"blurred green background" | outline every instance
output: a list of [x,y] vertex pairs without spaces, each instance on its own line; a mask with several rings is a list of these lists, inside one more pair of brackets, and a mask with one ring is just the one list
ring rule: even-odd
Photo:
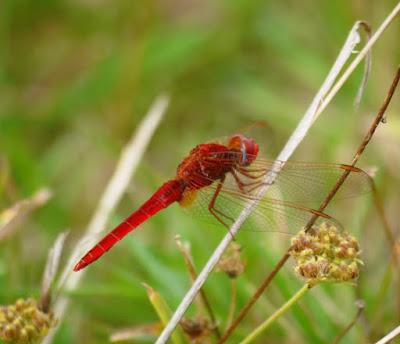
[[[229,134],[258,120],[266,121],[264,152],[272,159],[285,142],[325,77],[354,22],[360,19],[368,21],[375,30],[397,2],[392,0],[288,1],[190,1],[20,0],[2,0],[0,4],[0,157],[2,161],[0,193],[0,210],[48,185],[55,193],[50,202],[26,219],[15,234],[0,243],[0,304],[13,303],[17,297],[39,296],[40,282],[48,250],[58,233],[68,228],[71,232],[64,254],[64,262],[87,225],[123,147],[159,92],[170,93],[171,103],[144,156],[127,192],[109,223],[110,228],[137,207],[166,179],[172,177],[181,158],[198,143]],[[190,284],[182,258],[173,240],[176,233],[191,242],[195,264],[200,269],[225,233],[192,219],[175,205],[149,221],[117,246],[99,262],[90,267],[78,290],[71,295],[71,307],[55,339],[56,343],[106,343],[110,334],[120,328],[158,321],[141,282],[149,283],[175,308]],[[399,323],[399,305],[393,301],[399,292],[392,280],[398,277],[387,270],[389,259],[386,237],[370,196],[364,196],[351,201],[351,206],[328,209],[361,241],[365,265],[357,288],[351,285],[330,285],[317,287],[276,325],[260,343],[327,343],[351,320],[356,311],[354,301],[360,296],[366,301],[365,315],[342,343],[362,343],[377,339]],[[354,110],[353,102],[362,74],[361,66],[349,80],[295,153],[294,160],[348,163],[384,97],[400,60],[400,23],[397,19],[375,46],[370,79],[360,109]],[[376,179],[391,224],[398,230],[400,147],[400,104],[398,92],[387,113],[388,122],[380,127],[358,166],[366,168],[377,167]],[[244,233],[237,239],[244,247],[243,255],[247,263],[245,274],[238,279],[239,305],[243,305],[251,292],[288,246],[288,237],[276,234]],[[292,295],[301,286],[289,263],[232,338],[233,344]],[[214,273],[205,286],[222,327],[230,301],[230,282],[222,273]]]

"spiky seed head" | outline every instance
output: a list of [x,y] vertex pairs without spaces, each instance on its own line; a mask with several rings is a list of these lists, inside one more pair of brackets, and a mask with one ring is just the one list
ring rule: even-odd
[[34,299],[30,298],[28,299],[18,299],[15,304],[4,306],[0,306],[0,339],[7,343],[14,343],[18,344],[27,343],[32,343],[40,341],[47,333],[49,329],[55,326],[55,321],[53,315],[44,313],[38,308],[37,303]]
[[359,275],[359,266],[363,262],[359,259],[360,251],[357,240],[353,236],[346,232],[340,232],[334,225],[323,223],[319,226],[315,226],[306,232],[302,229],[291,241],[292,245],[290,253],[296,262],[295,270],[299,275],[313,283],[325,281],[334,281],[339,282],[355,280]]

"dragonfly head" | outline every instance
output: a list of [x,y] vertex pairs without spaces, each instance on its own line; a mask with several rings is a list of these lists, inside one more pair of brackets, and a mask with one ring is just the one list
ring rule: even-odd
[[228,144],[228,148],[241,153],[241,158],[239,162],[241,165],[246,166],[250,165],[254,161],[257,156],[259,149],[259,145],[252,139],[245,136],[241,134],[236,134],[238,135],[233,135],[230,139]]

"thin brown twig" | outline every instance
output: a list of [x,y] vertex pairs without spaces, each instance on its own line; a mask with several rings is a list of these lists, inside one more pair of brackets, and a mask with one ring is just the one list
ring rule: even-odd
[[365,307],[365,303],[361,300],[357,300],[356,302],[356,306],[358,309],[357,313],[347,326],[338,334],[332,342],[332,344],[336,344],[340,342],[340,340],[344,338],[344,337],[351,329],[357,322],[361,315]]
[[[197,279],[197,273],[191,255],[187,247],[186,248],[180,239],[179,235],[175,237],[176,243],[184,259],[185,264],[188,270],[192,283]],[[221,335],[216,318],[204,289],[205,288],[201,288],[199,292],[201,302],[209,317],[213,324],[213,330],[215,335],[217,339],[221,338]]]
[[[368,131],[357,150],[353,158],[350,166],[354,167],[367,146],[380,123],[384,122],[384,116],[388,106],[393,96],[400,79],[400,67],[398,69],[387,94],[375,118]],[[396,242],[392,231],[390,225],[387,220],[384,209],[374,182],[372,178],[369,178],[369,180],[373,194],[374,200],[379,214],[383,223],[386,235],[393,248],[395,247]],[[336,184],[332,189],[318,210],[322,212],[327,206],[349,175],[354,170],[350,169],[346,169]],[[318,217],[318,215],[314,215],[306,226],[306,231],[310,228]]]
[[241,310],[236,318],[232,321],[231,325],[227,328],[221,339],[219,340],[218,344],[224,343],[238,325],[247,314],[250,309],[255,303],[262,294],[267,287],[278,272],[283,266],[290,257],[289,249],[283,256],[275,266],[271,272],[264,280],[261,285],[260,285],[252,296]]
[[231,324],[232,320],[233,320],[237,302],[237,278],[231,278],[231,297],[229,309],[226,322],[226,330]]
[[[291,248],[289,248],[279,261],[271,272],[267,276],[253,295],[242,309],[229,328],[225,332],[218,344],[224,343],[244,317],[245,317],[250,309],[269,285],[272,280],[290,257],[289,253]],[[354,167],[370,141],[378,126],[382,121],[386,110],[392,98],[400,78],[400,68],[398,68],[394,79],[393,80],[383,104],[379,110],[367,133],[356,151],[352,160],[351,167]],[[342,175],[336,183],[318,209],[321,213],[325,209],[343,184],[346,179],[353,170],[350,168],[344,171]],[[316,214],[310,220],[305,227],[307,231],[314,224],[318,217]],[[392,239],[388,237],[390,241]]]

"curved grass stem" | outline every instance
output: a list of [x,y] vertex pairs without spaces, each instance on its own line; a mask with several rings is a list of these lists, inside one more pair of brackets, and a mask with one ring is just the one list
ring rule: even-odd
[[252,342],[264,332],[280,317],[285,313],[296,303],[304,296],[306,292],[314,286],[314,284],[307,283],[299,290],[298,290],[296,294],[277,310],[267,319],[261,324],[242,341],[241,340],[240,344],[247,344]]
[[352,328],[357,322],[361,315],[365,307],[364,301],[358,300],[356,304],[358,310],[354,317],[351,321],[336,337],[333,341],[332,344],[338,344],[341,340]]

